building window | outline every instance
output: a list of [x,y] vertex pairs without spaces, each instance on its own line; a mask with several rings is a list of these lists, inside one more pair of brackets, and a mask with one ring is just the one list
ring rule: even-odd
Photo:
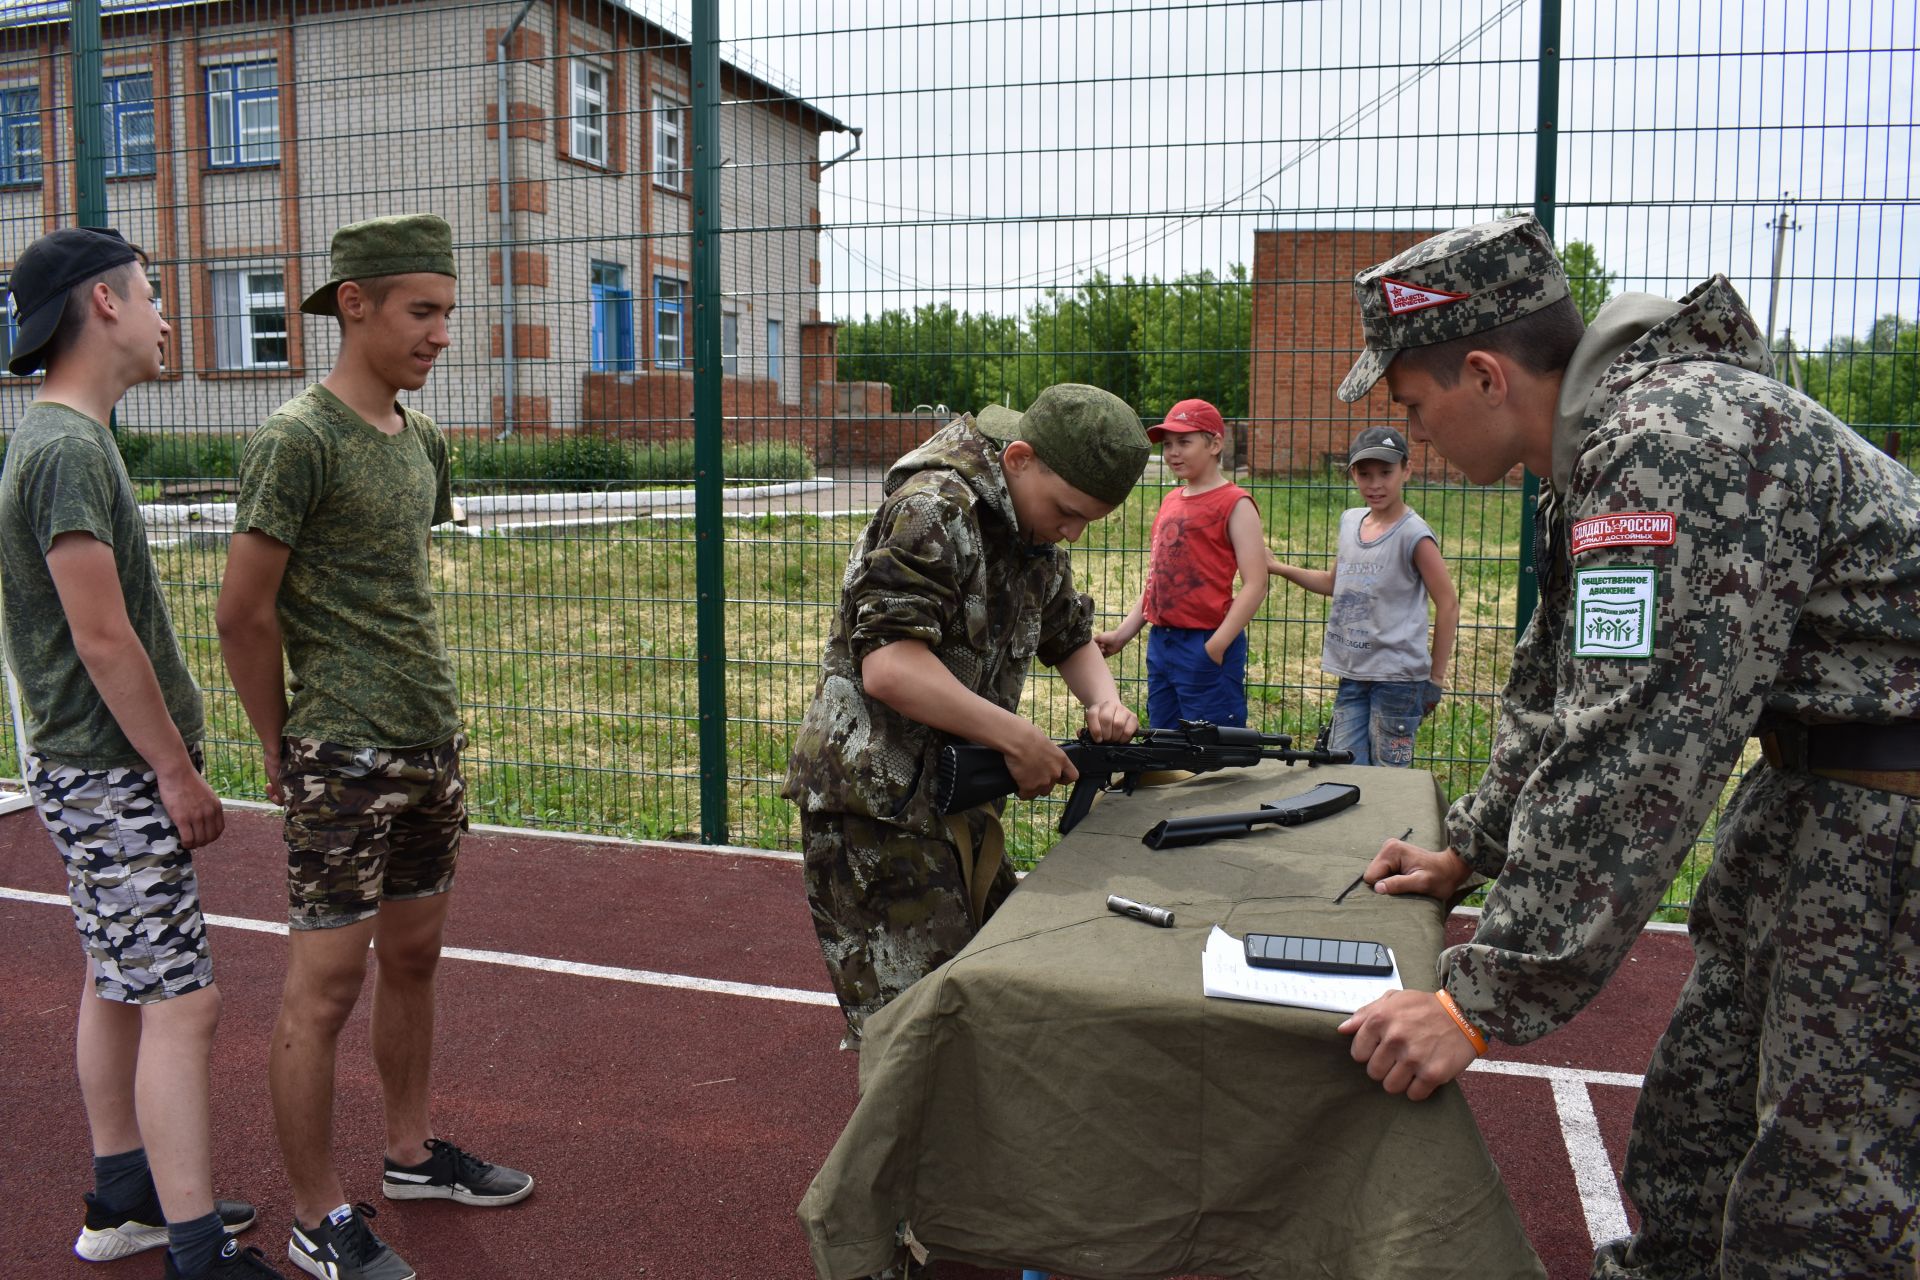
[[571,63],[571,158],[602,167],[608,166],[607,143],[608,132],[609,74],[604,67],[576,57]]
[[219,167],[278,163],[280,144],[277,63],[265,62],[210,67],[206,71],[212,165]]
[[39,106],[38,86],[0,90],[0,185],[32,185],[41,182],[42,145]]
[[654,146],[653,161],[654,181],[661,186],[677,191],[685,190],[686,174],[685,161],[686,105],[666,95],[656,93],[653,98],[654,130]]
[[768,379],[777,383],[781,380],[781,322],[777,320],[768,320],[766,324],[767,352],[766,362]]
[[654,360],[657,368],[683,368],[685,356],[685,324],[686,286],[683,280],[656,276],[654,280]]
[[620,264],[596,261],[590,263],[591,333],[590,355],[591,369],[596,372],[630,371],[635,368],[635,356],[632,294],[626,283],[626,268]]
[[103,125],[102,137],[106,147],[105,173],[109,176],[151,174],[155,171],[155,131],[151,73],[141,73],[109,78],[104,82]]
[[10,277],[0,277],[0,289],[7,291],[4,309],[0,313],[0,374],[6,373],[17,336],[17,310],[10,286]]
[[216,367],[225,370],[286,369],[290,363],[288,320],[283,273],[279,269],[245,268],[212,271]]
[[738,316],[736,312],[725,311],[722,318],[721,348],[723,374],[727,376],[737,376],[739,372],[738,337]]

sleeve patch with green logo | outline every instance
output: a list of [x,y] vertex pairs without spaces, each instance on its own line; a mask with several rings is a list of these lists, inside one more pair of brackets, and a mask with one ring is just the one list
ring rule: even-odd
[[1657,570],[1651,567],[1577,569],[1574,574],[1574,612],[1573,653],[1577,658],[1650,658],[1654,647]]

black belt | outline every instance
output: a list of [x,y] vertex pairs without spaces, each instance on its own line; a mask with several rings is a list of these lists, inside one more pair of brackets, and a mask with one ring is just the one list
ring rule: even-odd
[[1849,770],[1883,772],[1920,771],[1920,721],[1885,723],[1808,724],[1778,716],[1767,716],[1755,729],[1768,763],[1776,767],[1801,771]]

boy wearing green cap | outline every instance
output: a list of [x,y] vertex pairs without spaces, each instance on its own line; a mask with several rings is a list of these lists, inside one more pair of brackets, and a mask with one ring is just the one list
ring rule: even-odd
[[1085,709],[1087,729],[1098,741],[1125,741],[1138,729],[1092,637],[1092,602],[1076,590],[1064,547],[1125,500],[1143,469],[1151,447],[1132,408],[1105,390],[1062,383],[1043,391],[1024,414],[995,406],[955,422],[894,464],[885,477],[883,502],[851,554],[814,698],[795,739],[784,795],[800,804],[806,880],[815,925],[848,1028],[847,1044],[857,1044],[866,1018],[962,949],[1014,885],[1013,868],[1003,860],[996,806],[945,817],[933,808],[934,763],[945,744],[965,739],[1001,750],[1023,797],[1037,796],[1078,775],[1055,741],[1015,712],[1033,659],[1056,668]]
[[[338,318],[341,351],[329,376],[280,407],[250,439],[243,459],[235,526],[217,617],[225,663],[262,745],[270,795],[285,805],[289,871],[289,964],[269,1062],[276,1126],[293,1191],[295,1219],[287,1253],[296,1267],[327,1280],[405,1280],[415,1274],[370,1228],[346,1194],[330,1156],[336,1041],[363,985],[369,942],[378,956],[372,1024],[374,1055],[383,1085],[387,1131],[384,1195],[391,1199],[441,1198],[472,1205],[513,1204],[533,1188],[527,1174],[490,1164],[435,1136],[428,1113],[435,975],[465,813],[456,686],[431,599],[429,528],[453,517],[447,444],[434,423],[395,398],[421,388],[449,339],[456,273],[449,224],[428,214],[350,224],[333,237],[331,279],[302,303],[305,312]],[[290,700],[282,675],[282,648],[293,677]]]
[[1409,428],[1477,483],[1496,484],[1522,464],[1549,484],[1535,528],[1541,602],[1515,652],[1484,780],[1448,812],[1446,850],[1389,841],[1365,872],[1377,891],[1453,898],[1476,875],[1494,878],[1474,938],[1441,954],[1438,993],[1393,992],[1341,1024],[1370,1077],[1417,1100],[1458,1075],[1492,1038],[1523,1044],[1561,1027],[1592,999],[1627,953],[1709,819],[1751,736],[1762,750],[1717,819],[1713,857],[1690,903],[1695,964],[1645,1075],[1622,1181],[1640,1216],[1636,1233],[1600,1247],[1595,1277],[1759,1276],[1912,1279],[1920,1246],[1920,1031],[1913,992],[1920,973],[1920,557],[1920,480],[1814,402],[1780,383],[1760,329],[1724,275],[1675,300],[1626,293],[1584,324],[1542,225],[1523,216],[1447,232],[1355,277],[1368,346],[1340,392],[1357,401],[1383,376]]

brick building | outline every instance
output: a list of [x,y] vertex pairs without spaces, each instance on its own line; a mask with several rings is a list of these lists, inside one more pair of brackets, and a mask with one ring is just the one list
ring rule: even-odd
[[[153,276],[174,327],[166,379],[131,393],[120,419],[134,428],[242,431],[329,366],[338,340],[333,322],[300,314],[298,300],[327,277],[329,236],[339,224],[386,212],[435,211],[452,223],[462,280],[454,348],[415,403],[454,430],[566,429],[582,425],[686,435],[691,403],[689,43],[615,0],[533,0],[507,47],[506,219],[501,216],[500,41],[522,6],[414,0],[264,0],[254,3],[108,3],[103,27],[109,222],[153,255]],[[886,411],[885,388],[830,388],[834,326],[819,323],[819,189],[824,135],[844,151],[850,127],[769,80],[730,63],[722,68],[723,343],[728,409],[788,437],[817,403],[846,412]],[[72,218],[75,135],[66,5],[0,7],[0,273],[33,238]],[[0,414],[11,420],[34,381],[0,377]]]
[[[1255,234],[1249,416],[1246,462],[1257,472],[1301,474],[1343,469],[1350,440],[1365,426],[1404,420],[1390,401],[1383,381],[1361,402],[1348,406],[1335,392],[1364,344],[1352,291],[1353,275],[1436,233],[1429,229],[1321,229],[1317,230],[1258,230]],[[1434,479],[1460,476],[1423,444],[1414,444],[1413,474]]]

